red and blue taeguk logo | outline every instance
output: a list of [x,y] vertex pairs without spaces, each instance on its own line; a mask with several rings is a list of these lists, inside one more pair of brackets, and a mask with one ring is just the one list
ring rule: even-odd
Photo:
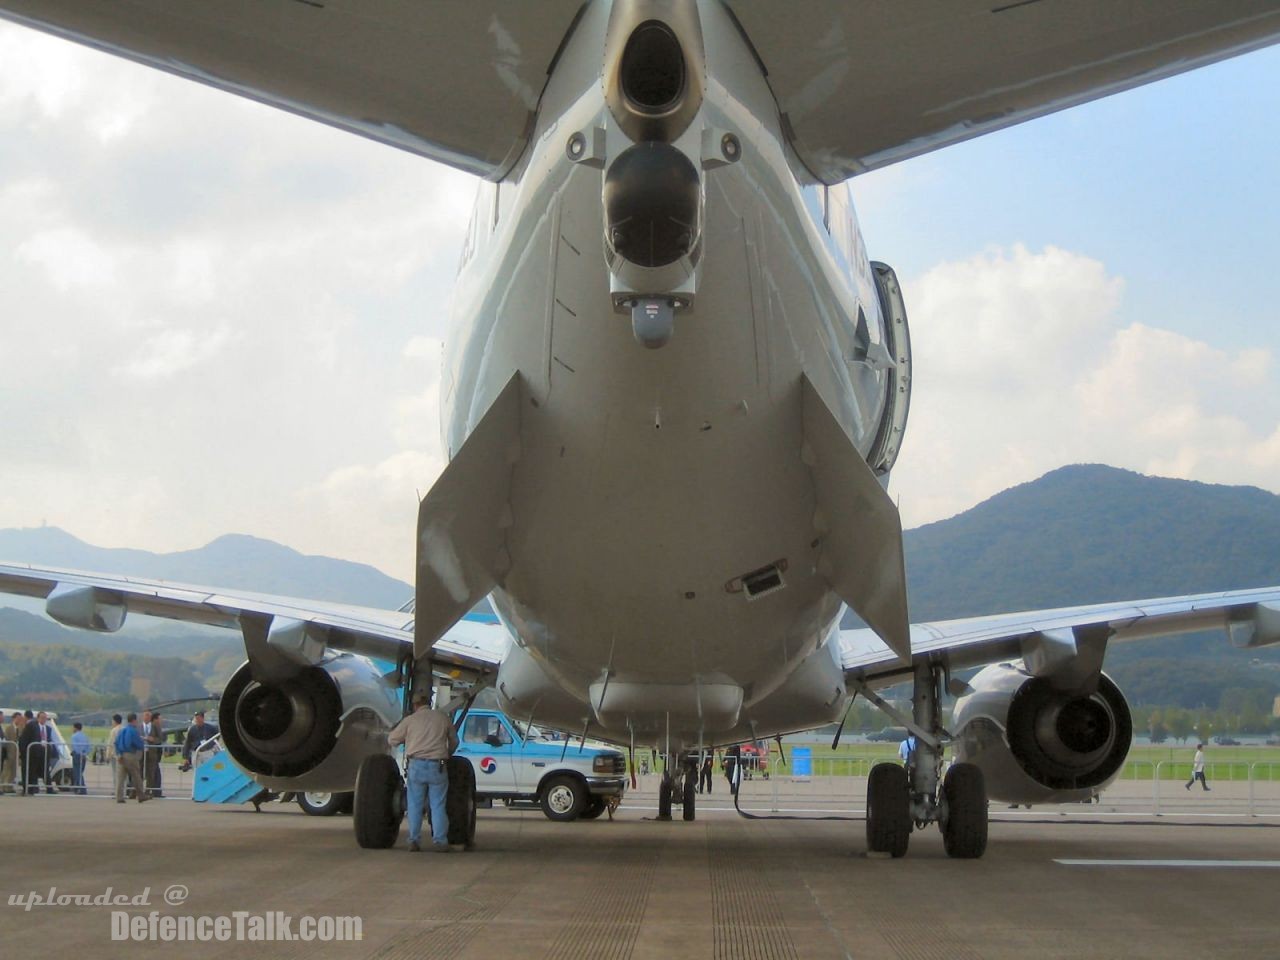
[[493,774],[496,770],[496,762],[494,758],[486,756],[480,762],[480,767],[483,773],[488,774]]

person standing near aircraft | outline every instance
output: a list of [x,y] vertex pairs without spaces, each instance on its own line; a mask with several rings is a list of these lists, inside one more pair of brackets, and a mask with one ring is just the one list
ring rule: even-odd
[[194,753],[200,745],[216,736],[218,732],[217,728],[206,722],[206,716],[204,711],[197,711],[194,715],[192,724],[187,730],[182,750],[183,770],[191,769]]
[[736,796],[741,777],[741,751],[740,746],[735,744],[726,753],[723,762],[723,769],[732,795]]
[[159,712],[144,711],[142,735],[146,745],[144,753],[144,769],[145,779],[150,795],[154,797],[162,797],[161,764],[163,753],[163,723]]
[[131,782],[139,803],[147,801],[151,798],[144,789],[141,764],[144,747],[144,741],[137,727],[137,713],[129,713],[125,724],[116,733],[114,741],[117,762],[116,771],[116,803],[125,803],[125,791],[126,781]]
[[1199,781],[1205,791],[1209,790],[1206,780],[1204,770],[1205,768],[1204,743],[1198,743],[1197,747],[1193,760],[1193,769],[1191,779],[1184,785],[1188,791],[1196,781]]
[[713,758],[712,754],[709,750],[704,756],[701,766],[699,778],[698,793],[705,793],[709,795],[712,791],[713,769]]
[[899,757],[905,767],[910,768],[916,749],[916,739],[914,734],[909,733],[899,745]]
[[421,828],[426,802],[430,805],[433,852],[450,853],[446,804],[448,788],[448,760],[458,748],[458,736],[448,716],[441,711],[431,708],[431,691],[418,691],[413,698],[414,712],[403,718],[388,734],[388,743],[393,746],[404,745],[407,759],[407,814],[409,825],[409,851],[421,851]]
[[17,747],[15,737],[15,733],[12,723],[5,726],[3,711],[0,711],[0,795],[10,790],[10,786],[15,777],[16,765],[15,759]]
[[83,795],[87,793],[84,774],[91,746],[88,736],[84,732],[82,723],[77,721],[73,725],[73,734],[71,738],[72,766],[72,780],[73,792]]
[[112,783],[114,784],[116,776],[117,756],[115,745],[116,737],[123,725],[123,716],[117,713],[112,716],[113,725],[108,732],[106,741],[105,754],[105,760],[109,768]]

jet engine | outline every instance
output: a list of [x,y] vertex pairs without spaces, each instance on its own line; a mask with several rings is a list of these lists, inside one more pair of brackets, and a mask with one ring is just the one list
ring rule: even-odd
[[1022,663],[999,663],[983,669],[970,683],[970,691],[957,700],[954,716],[957,761],[976,763],[983,771],[989,797],[1016,804],[1090,801],[1118,776],[1132,742],[1132,719],[1126,700],[1110,677],[1100,673],[1095,690],[1059,690],[1050,676],[1033,676]]
[[256,680],[247,662],[235,671],[225,688],[219,705],[219,723],[224,745],[236,762],[270,790],[351,791],[361,759],[385,748],[385,735],[403,714],[397,689],[387,684],[373,660],[352,654],[335,654],[282,680]]

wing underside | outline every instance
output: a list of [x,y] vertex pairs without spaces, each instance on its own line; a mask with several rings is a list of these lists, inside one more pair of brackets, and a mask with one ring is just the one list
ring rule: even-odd
[[0,17],[299,114],[490,178],[498,178],[517,160],[527,141],[548,72],[582,0],[434,0],[430,4],[397,0],[230,0],[208,3],[172,0],[0,0]]
[[896,3],[833,3],[828,0],[729,0],[729,5],[765,69],[796,152],[811,173],[829,183],[1017,123],[1271,44],[1280,39],[1280,5],[1273,0],[910,0]]

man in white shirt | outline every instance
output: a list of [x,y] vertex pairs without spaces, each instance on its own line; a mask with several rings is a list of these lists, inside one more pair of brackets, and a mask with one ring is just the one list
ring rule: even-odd
[[1185,784],[1185,788],[1189,791],[1194,782],[1199,781],[1205,791],[1209,790],[1205,777],[1205,772],[1204,743],[1198,743],[1196,751],[1193,760],[1193,770],[1191,779]]

